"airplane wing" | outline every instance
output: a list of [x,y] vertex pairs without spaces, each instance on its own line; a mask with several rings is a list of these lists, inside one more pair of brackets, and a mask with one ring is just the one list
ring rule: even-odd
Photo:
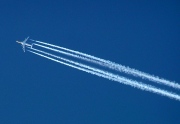
[[23,42],[25,43],[29,38],[29,36],[26,38],[25,39]]
[[29,36],[26,38],[25,39],[22,44],[22,48],[25,53],[25,48],[26,42],[29,38]]
[[23,46],[22,47],[22,48],[25,53],[25,46],[29,46],[32,47],[32,45],[26,43],[26,42],[29,38],[29,35],[28,37],[24,39],[25,40],[21,42],[19,41],[15,41]]

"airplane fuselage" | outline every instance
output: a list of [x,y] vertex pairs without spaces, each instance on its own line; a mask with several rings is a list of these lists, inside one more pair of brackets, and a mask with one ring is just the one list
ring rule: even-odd
[[16,42],[24,46],[27,45],[25,46],[30,46],[31,48],[31,45],[23,42],[17,41]]

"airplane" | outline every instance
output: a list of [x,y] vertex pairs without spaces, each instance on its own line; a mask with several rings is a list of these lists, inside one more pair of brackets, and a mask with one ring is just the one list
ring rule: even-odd
[[20,41],[16,41],[16,42],[22,45],[22,48],[25,53],[25,46],[30,46],[31,48],[32,45],[26,43],[26,41],[30,38],[28,37],[26,38],[25,39],[25,40],[21,42]]

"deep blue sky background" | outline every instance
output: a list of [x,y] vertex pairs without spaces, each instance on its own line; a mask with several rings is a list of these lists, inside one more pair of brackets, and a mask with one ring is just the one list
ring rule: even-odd
[[44,124],[49,123],[56,124],[109,124],[130,123],[137,124],[141,123],[168,124],[176,124],[180,123],[180,102],[155,94],[143,91],[79,71],[37,56],[29,53],[24,53],[19,45],[14,42],[17,40],[24,40],[25,37],[30,36],[31,38],[58,45],[80,51],[106,59],[152,74],[180,83],[180,56],[180,2],[176,0],[123,1],[119,0],[57,0],[53,1],[45,0],[39,1],[35,0],[21,1],[1,0],[0,5],[0,33],[1,47],[0,51],[1,55],[0,84],[0,124]]

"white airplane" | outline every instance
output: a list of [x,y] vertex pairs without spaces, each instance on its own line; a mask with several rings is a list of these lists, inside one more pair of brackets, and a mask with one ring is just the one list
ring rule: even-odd
[[20,41],[16,41],[16,42],[22,45],[22,48],[25,53],[25,46],[30,46],[31,48],[32,45],[26,43],[26,41],[30,38],[28,37],[26,38],[25,39],[25,40],[21,42]]

